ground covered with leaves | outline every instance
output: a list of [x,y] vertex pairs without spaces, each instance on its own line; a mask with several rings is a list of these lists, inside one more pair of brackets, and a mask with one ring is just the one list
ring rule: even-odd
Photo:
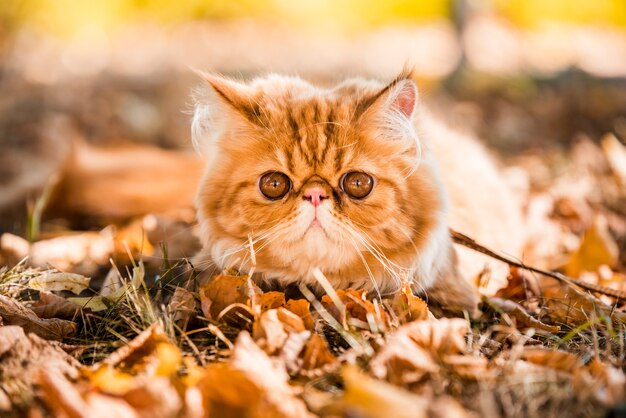
[[[0,306],[0,409],[2,416],[113,417],[334,417],[417,417],[618,416],[626,409],[625,300],[598,294],[520,269],[511,269],[508,285],[493,296],[483,299],[479,318],[441,316],[406,285],[400,293],[382,300],[361,291],[330,289],[318,299],[306,287],[264,292],[247,276],[231,270],[200,286],[195,280],[192,267],[183,255],[193,252],[198,243],[190,239],[190,223],[151,215],[124,226],[96,232],[67,233],[30,242],[12,234],[1,235]],[[599,144],[582,137],[565,157],[552,164],[559,172],[537,169],[540,159],[527,157],[517,159],[512,168],[527,175],[529,254],[545,268],[558,269],[575,278],[625,292],[624,251],[626,240],[626,147],[609,134]]]

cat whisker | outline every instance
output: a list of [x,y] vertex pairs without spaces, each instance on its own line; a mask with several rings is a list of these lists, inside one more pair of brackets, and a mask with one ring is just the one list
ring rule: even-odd
[[361,243],[370,254],[372,254],[377,261],[382,265],[384,269],[391,277],[395,282],[397,288],[400,288],[402,281],[400,274],[404,273],[408,273],[409,270],[397,264],[391,260],[376,246],[360,234],[353,231],[354,235]]
[[[352,242],[358,255],[365,261],[354,239],[358,240],[373,257],[382,265],[384,270],[389,273],[397,284],[399,289],[401,282],[401,280],[397,272],[389,266],[389,263],[396,265],[381,252],[372,247],[370,243],[356,231],[348,225],[338,221],[336,224],[339,228],[348,233],[348,237]],[[372,276],[372,278],[376,287],[376,282]],[[381,293],[377,290],[379,294]],[[369,266],[367,266],[368,270]]]
[[227,258],[235,254],[245,250],[249,248],[249,246],[254,244],[269,237],[278,230],[284,226],[279,222],[271,227],[261,232],[259,236],[251,240],[247,240],[240,245],[233,247],[222,253],[221,258],[221,265],[227,264],[226,263]]
[[362,253],[358,250],[358,246],[356,242],[350,237],[348,237],[360,258],[366,270],[375,290],[378,297],[382,298],[380,290],[377,282],[370,267]]

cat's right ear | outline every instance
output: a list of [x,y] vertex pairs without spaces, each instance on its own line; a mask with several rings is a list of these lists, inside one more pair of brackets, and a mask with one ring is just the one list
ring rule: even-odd
[[418,96],[418,92],[411,71],[406,70],[386,86],[370,96],[362,99],[357,108],[357,113],[364,128],[369,130],[382,140],[398,141],[411,146],[420,145],[414,125]]
[[250,88],[245,84],[216,75],[198,72],[206,84],[195,91],[193,96],[194,102],[194,111],[191,129],[193,144],[197,151],[204,155],[212,155],[216,144],[226,132],[236,132],[249,126],[258,113],[253,103]]

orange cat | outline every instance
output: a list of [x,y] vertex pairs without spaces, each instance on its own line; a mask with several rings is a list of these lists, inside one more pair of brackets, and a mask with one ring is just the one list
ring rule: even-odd
[[518,254],[522,243],[519,208],[483,149],[474,140],[451,132],[418,109],[417,88],[409,73],[404,73],[387,85],[355,78],[328,89],[314,86],[298,78],[272,75],[246,84],[207,74],[210,89],[197,96],[192,129],[194,142],[207,158],[207,168],[197,194],[197,204],[204,248],[196,261],[196,267],[210,272],[233,266],[244,272],[255,271],[255,277],[284,285],[300,282],[319,287],[313,271],[318,268],[335,288],[365,288],[384,295],[398,290],[405,278],[411,280],[415,289],[452,309],[476,309],[477,290],[465,277],[475,278],[485,261],[475,262],[468,253],[461,254],[463,265],[459,264],[449,233],[450,226],[510,254]]

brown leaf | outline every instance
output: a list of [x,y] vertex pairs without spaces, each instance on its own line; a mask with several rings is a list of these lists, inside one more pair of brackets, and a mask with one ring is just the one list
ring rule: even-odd
[[186,330],[189,323],[196,315],[199,304],[193,293],[182,287],[177,287],[173,295],[167,308],[175,324],[182,330]]
[[[202,286],[199,291],[202,311],[206,318],[215,320],[222,319],[237,324],[241,324],[243,318],[250,318],[246,311],[239,308],[233,309],[231,305],[238,304],[247,306],[250,298],[257,294],[261,293],[260,289],[249,280],[248,276],[233,276],[219,275],[214,277],[212,281]],[[226,315],[223,319],[220,314]],[[225,310],[230,307],[229,311]]]
[[264,312],[271,309],[274,309],[285,306],[285,294],[282,292],[272,291],[265,293],[259,294],[255,294],[253,298],[253,307],[258,308],[260,313]]
[[392,303],[392,308],[399,320],[400,324],[402,324],[416,320],[435,319],[428,309],[426,302],[417,296],[414,295],[409,284],[405,283],[400,292],[397,292],[394,296]]
[[288,310],[299,316],[302,320],[306,329],[309,330],[313,330],[315,323],[311,314],[310,309],[310,305],[308,301],[304,299],[291,299],[287,301],[284,307]]
[[560,327],[546,324],[533,317],[520,305],[516,302],[495,297],[485,299],[489,305],[506,314],[513,318],[517,321],[517,325],[521,325],[521,328],[534,328],[553,333],[560,331]]
[[623,371],[604,363],[595,357],[586,367],[574,369],[574,376],[572,382],[577,393],[583,398],[591,396],[606,405],[614,405],[619,402],[623,402],[626,397],[626,377]]
[[550,368],[567,373],[573,373],[578,368],[582,367],[582,362],[580,358],[572,353],[556,350],[552,350],[541,348],[532,348],[526,347],[522,354],[522,358],[534,364]]
[[464,337],[467,333],[468,327],[467,321],[457,318],[443,318],[435,321],[420,321],[414,322],[404,325],[397,330],[395,334],[404,333],[419,346],[439,355],[460,353],[465,351],[466,345]]
[[450,371],[463,378],[480,382],[484,382],[492,380],[494,377],[488,367],[488,362],[486,358],[473,355],[463,355],[454,354],[450,355],[444,355],[442,358],[442,362],[448,366]]
[[524,271],[515,267],[511,267],[508,279],[507,286],[498,291],[495,296],[504,299],[510,299],[516,301],[523,301],[540,294],[538,284],[536,279],[531,277],[527,277]]
[[302,369],[307,370],[314,370],[319,369],[327,365],[332,364],[337,362],[337,360],[330,351],[327,342],[318,334],[313,334],[305,346],[302,356],[303,362]]
[[[387,326],[389,319],[387,314],[379,304],[375,304],[366,299],[366,290],[360,290],[358,291],[351,289],[345,290],[335,290],[343,306],[337,306],[329,295],[323,295],[321,302],[325,309],[335,317],[340,323],[345,324],[355,325],[360,328],[369,329],[373,321],[375,325],[383,328]],[[351,320],[358,320],[358,324]]]
[[427,373],[435,373],[439,371],[439,366],[435,361],[431,353],[427,350],[415,344],[406,333],[400,333],[389,338],[387,342],[382,348],[380,352],[370,361],[369,367],[373,375],[378,378],[385,379],[392,383],[400,385],[406,384],[418,381]]
[[41,370],[37,380],[43,392],[43,399],[45,403],[50,409],[54,411],[56,416],[66,416],[70,418],[89,418],[89,408],[78,390],[66,379],[60,375],[45,368]]
[[243,416],[255,418],[313,417],[307,409],[303,401],[296,397],[294,391],[288,384],[288,376],[283,366],[274,362],[256,345],[247,332],[242,331],[237,339],[231,360],[226,364],[213,364],[207,367],[204,378],[200,381],[198,386],[203,396],[205,415],[211,416],[215,414],[222,417],[238,417]]
[[77,329],[77,325],[73,322],[60,319],[40,319],[33,311],[14,300],[0,294],[0,316],[6,324],[13,325],[17,325],[23,327],[26,332],[32,332],[45,339],[54,340],[58,340],[73,335]]
[[72,385],[69,381],[59,374],[43,369],[39,375],[38,381],[43,393],[43,399],[48,408],[55,412],[55,416],[61,417],[78,418],[102,418],[119,417],[138,418],[141,416],[129,405],[124,400],[94,392],[88,392],[83,396],[77,386]]
[[253,325],[253,337],[268,354],[273,354],[282,348],[291,333],[297,333],[305,331],[304,325],[300,317],[289,311],[282,308],[268,310],[262,313],[258,319]]
[[45,370],[49,372],[74,378],[78,376],[77,370],[80,365],[77,361],[51,342],[44,340],[33,334],[26,334],[22,328],[17,326],[1,326],[0,331],[0,355],[2,359],[0,363],[1,389],[15,406],[24,406],[31,403],[32,399],[33,384],[38,371]]
[[171,342],[169,338],[157,322],[141,333],[131,341],[121,347],[100,363],[93,366],[92,370],[98,370],[104,366],[109,367],[116,367],[125,369],[129,369],[136,364],[144,361],[145,357],[155,353],[159,344],[163,343],[170,344]]
[[560,323],[572,325],[580,325],[596,319],[601,316],[606,316],[617,322],[626,323],[626,313],[615,309],[590,294],[551,279],[546,278],[541,280],[541,288],[544,299],[545,315],[554,323]]
[[41,318],[58,318],[72,320],[78,317],[82,311],[81,307],[68,301],[64,298],[49,292],[42,291],[39,295],[39,299],[35,303],[31,305],[31,308],[36,315]]
[[467,331],[467,323],[460,319],[444,319],[439,320],[415,321],[402,326],[389,336],[379,352],[370,363],[370,369],[373,375],[397,384],[405,384],[420,380],[425,373],[437,373],[440,367],[438,361],[445,356],[462,353],[465,349],[465,342],[464,337]]
[[175,388],[168,378],[160,377],[153,377],[140,387],[134,388],[125,393],[123,397],[127,404],[133,408],[141,417],[160,418],[164,418],[180,416],[180,412],[182,408],[182,400]]

